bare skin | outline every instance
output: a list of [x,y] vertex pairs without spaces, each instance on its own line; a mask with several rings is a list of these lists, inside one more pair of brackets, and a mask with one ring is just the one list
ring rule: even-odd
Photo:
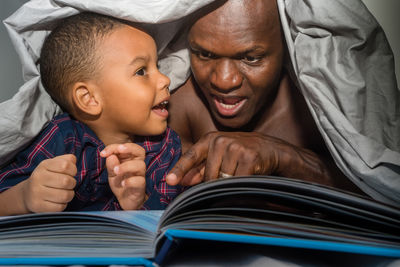
[[338,170],[329,153],[310,113],[303,97],[290,78],[283,67],[285,53],[277,8],[275,1],[242,0],[228,2],[197,20],[190,30],[188,40],[191,52],[192,77],[171,96],[169,125],[181,135],[184,154],[166,179],[169,184],[193,185],[208,180],[219,179],[221,172],[230,175],[246,175],[257,174],[276,175],[301,179],[358,192],[357,188]]

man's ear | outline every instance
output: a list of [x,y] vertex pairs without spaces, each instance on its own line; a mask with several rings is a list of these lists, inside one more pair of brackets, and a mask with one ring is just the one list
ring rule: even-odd
[[102,110],[102,103],[100,95],[96,86],[92,84],[83,82],[78,82],[74,84],[72,92],[72,100],[74,105],[78,112],[93,116],[97,116],[101,114]]

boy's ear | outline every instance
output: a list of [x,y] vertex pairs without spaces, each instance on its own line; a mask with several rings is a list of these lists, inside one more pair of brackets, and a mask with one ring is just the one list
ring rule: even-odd
[[102,112],[102,102],[98,90],[95,85],[88,83],[78,82],[74,84],[72,92],[72,100],[74,105],[77,109],[78,112],[82,112],[88,115],[97,116]]

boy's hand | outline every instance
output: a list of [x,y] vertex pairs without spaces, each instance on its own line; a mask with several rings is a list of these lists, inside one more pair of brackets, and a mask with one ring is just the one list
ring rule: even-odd
[[66,208],[68,203],[74,198],[74,188],[76,184],[75,176],[77,172],[76,163],[76,157],[71,154],[65,154],[67,155],[58,156],[51,159],[43,160],[35,169],[30,177],[23,182],[22,193],[23,202],[27,212],[57,212],[62,211]]
[[140,208],[143,204],[146,198],[145,192],[146,184],[145,176],[146,170],[146,165],[144,161],[145,157],[145,150],[137,144],[131,143],[127,143],[125,144],[116,144],[108,145],[100,154],[101,156],[106,158],[106,163],[108,174],[108,178],[111,189],[117,198],[122,209],[127,210],[135,210]]

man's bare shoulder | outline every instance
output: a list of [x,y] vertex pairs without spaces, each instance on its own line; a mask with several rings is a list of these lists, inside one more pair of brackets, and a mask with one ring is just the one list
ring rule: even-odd
[[198,113],[201,112],[205,112],[209,113],[207,108],[205,104],[197,92],[194,86],[192,76],[184,84],[173,92],[171,96],[170,102],[170,106],[173,112],[177,111],[181,112],[184,111],[188,115],[190,119]]
[[198,140],[202,134],[215,130],[215,127],[211,118],[209,111],[194,87],[192,78],[189,78],[188,81],[171,94],[169,109],[170,114],[169,119],[169,125],[180,135],[182,139],[191,140]]
[[[180,105],[181,106],[190,106],[190,103],[195,102],[201,102],[200,98],[196,92],[193,82],[193,80],[192,75],[185,83],[178,88],[172,93],[170,102],[173,104],[176,103]],[[186,100],[184,101],[181,100]]]

